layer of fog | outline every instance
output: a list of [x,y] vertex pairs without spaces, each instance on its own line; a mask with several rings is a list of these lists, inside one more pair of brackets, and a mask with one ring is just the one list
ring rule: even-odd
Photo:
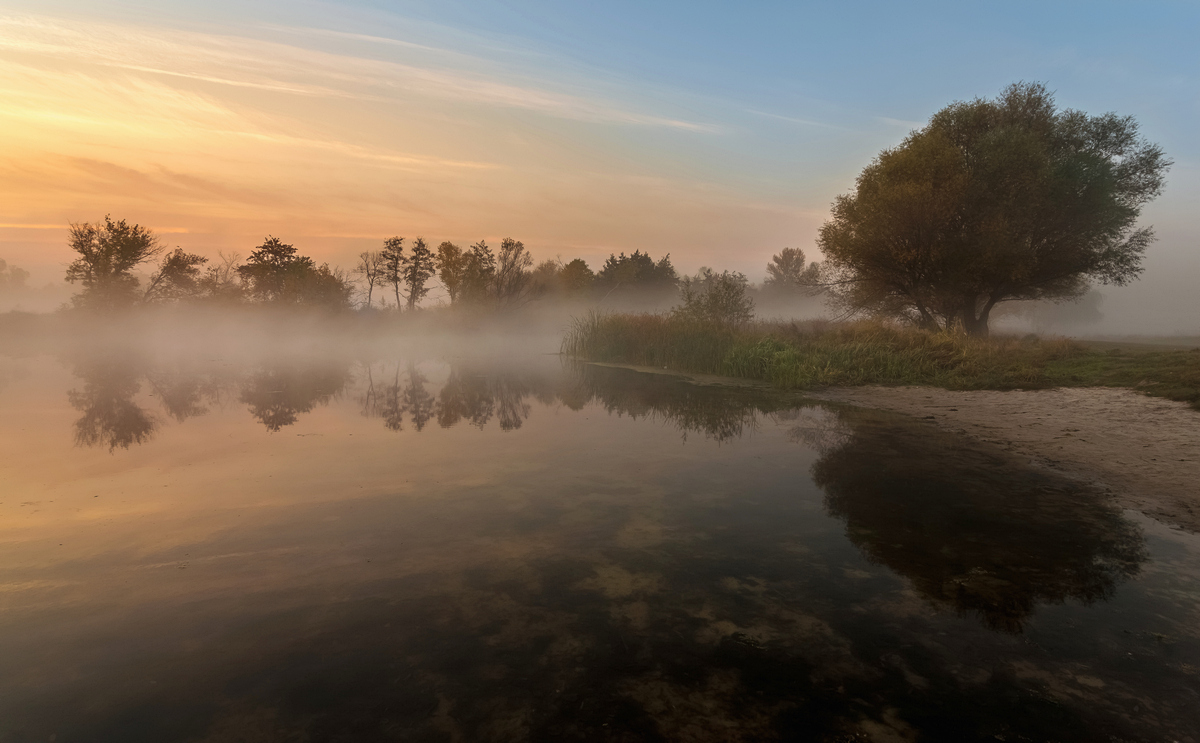
[[[1188,339],[1200,338],[1200,294],[1194,291],[1189,272],[1177,271],[1172,277],[1157,276],[1153,283],[1136,282],[1126,287],[1095,286],[1078,300],[1058,302],[1011,302],[1000,305],[993,317],[993,332],[1005,334],[1035,334],[1086,339],[1123,338],[1140,336]],[[649,301],[621,301],[620,297],[594,297],[586,301],[564,300],[558,297],[536,298],[507,318],[494,318],[489,321],[495,330],[505,335],[528,336],[531,329],[546,336],[538,345],[542,348],[555,348],[572,319],[590,311],[611,312],[667,312],[677,304],[677,297],[665,296]],[[67,307],[79,288],[59,281],[33,285],[20,267],[0,262],[0,313],[52,314]],[[795,296],[789,297],[761,291],[760,285],[751,284],[751,295],[755,302],[755,316],[761,319],[804,320],[839,317],[839,310],[820,297]],[[437,284],[422,308],[436,313],[446,311],[445,293]],[[414,317],[402,320],[405,334],[418,326],[425,335],[439,323]],[[381,305],[377,291],[375,305]]]

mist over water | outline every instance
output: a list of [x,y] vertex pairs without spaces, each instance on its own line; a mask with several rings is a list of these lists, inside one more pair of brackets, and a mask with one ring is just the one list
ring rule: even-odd
[[697,385],[669,376],[569,362],[556,355],[556,334],[535,322],[502,334],[492,325],[459,328],[459,333],[361,334],[320,317],[298,330],[263,319],[232,331],[181,321],[105,333],[76,328],[69,342],[29,338],[0,357],[0,596],[0,741],[347,740],[632,740],[725,739],[1176,740],[1196,727],[1200,542],[1113,505],[1105,493],[904,417],[827,405],[768,390]]

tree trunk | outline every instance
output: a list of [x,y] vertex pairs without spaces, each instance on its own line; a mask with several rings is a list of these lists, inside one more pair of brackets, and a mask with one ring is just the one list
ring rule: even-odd
[[960,318],[965,332],[974,337],[984,338],[989,336],[989,316],[997,301],[995,298],[989,297],[983,306],[976,313],[977,300],[973,300],[963,307]]
[[915,303],[918,311],[920,315],[920,319],[918,325],[921,329],[935,331],[939,329],[939,325],[937,321],[924,305],[920,303]]
[[974,337],[988,337],[989,331],[986,317],[980,318],[974,318],[974,313],[967,311],[963,317],[963,326],[966,333]]
[[981,337],[988,337],[990,332],[989,329],[989,320],[990,312],[995,304],[995,300],[989,300],[982,309],[977,320],[978,326],[981,332],[977,333]]

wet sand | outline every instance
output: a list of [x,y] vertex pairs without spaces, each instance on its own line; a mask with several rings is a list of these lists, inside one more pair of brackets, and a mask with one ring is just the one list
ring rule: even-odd
[[1150,397],[1129,390],[1105,388],[1074,388],[1028,391],[953,391],[924,387],[833,388],[808,395],[815,398],[891,410],[927,419],[946,429],[998,445],[1033,462],[1109,489],[1122,505],[1193,533],[1200,532],[1200,412],[1182,403]]

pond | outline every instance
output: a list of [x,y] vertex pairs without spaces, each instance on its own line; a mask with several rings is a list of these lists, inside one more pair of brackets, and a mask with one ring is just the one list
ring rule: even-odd
[[1200,539],[1116,507],[1101,490],[909,418],[759,389],[717,386],[534,354],[487,358],[431,354],[153,354],[128,351],[0,359],[0,742],[693,740],[966,741],[1197,741],[1200,716]]

